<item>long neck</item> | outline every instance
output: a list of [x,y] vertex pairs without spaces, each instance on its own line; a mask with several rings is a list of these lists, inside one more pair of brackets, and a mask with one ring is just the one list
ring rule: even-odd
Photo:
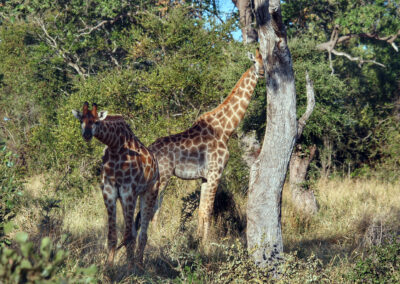
[[259,76],[258,75],[255,70],[255,66],[253,66],[245,72],[227,97],[218,107],[211,111],[200,116],[198,120],[204,120],[210,123],[215,127],[222,127],[225,134],[229,136],[238,126],[243,117],[248,106]]
[[97,127],[96,132],[94,136],[101,142],[106,145],[111,149],[118,149],[133,138],[134,138],[134,135],[125,121],[121,117],[117,116],[110,116],[104,120],[100,122],[100,123]]

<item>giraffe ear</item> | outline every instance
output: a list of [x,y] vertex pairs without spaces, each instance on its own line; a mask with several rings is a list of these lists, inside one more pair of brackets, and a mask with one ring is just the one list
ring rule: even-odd
[[253,62],[257,61],[255,59],[255,58],[254,54],[250,52],[248,52],[248,58]]
[[73,116],[79,120],[81,120],[82,116],[82,113],[80,111],[76,110],[72,110],[72,114],[75,115]]
[[99,120],[103,120],[107,117],[108,113],[108,111],[100,111],[98,115]]

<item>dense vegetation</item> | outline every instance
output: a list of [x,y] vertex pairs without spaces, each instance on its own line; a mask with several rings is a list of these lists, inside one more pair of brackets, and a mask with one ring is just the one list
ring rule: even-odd
[[[268,278],[268,269],[259,270],[247,259],[244,247],[245,210],[248,169],[241,156],[243,151],[239,136],[254,129],[261,141],[265,126],[265,85],[259,82],[244,121],[230,142],[231,156],[216,200],[215,239],[211,252],[200,249],[194,233],[199,190],[199,183],[173,180],[167,191],[159,228],[151,228],[144,271],[128,272],[122,255],[117,261],[116,268],[110,271],[105,268],[105,212],[97,186],[103,146],[96,141],[86,144],[81,137],[78,125],[70,110],[80,108],[84,101],[96,102],[102,110],[124,115],[141,141],[147,146],[158,137],[178,132],[190,126],[198,115],[218,105],[251,63],[246,56],[247,51],[255,51],[255,45],[245,45],[233,38],[232,33],[238,26],[238,14],[223,14],[214,1],[102,1],[33,1],[12,0],[0,2],[0,236],[1,249],[0,279],[19,281],[37,279],[83,281],[136,281],[228,282]],[[400,55],[388,42],[375,37],[355,36],[335,47],[340,51],[364,59],[362,63],[332,54],[330,60],[327,52],[317,49],[318,45],[328,41],[336,25],[341,34],[373,33],[381,38],[396,34],[400,29],[400,1],[303,1],[282,1],[282,9],[295,71],[299,117],[304,112],[306,98],[304,74],[307,69],[313,81],[316,95],[316,107],[305,129],[301,143],[307,146],[316,144],[319,152],[310,169],[310,186],[315,192],[321,209],[316,216],[304,216],[295,211],[284,196],[283,225],[286,262],[282,270],[282,282],[319,282],[330,279],[334,282],[399,282],[399,246],[400,100]],[[15,265],[11,268],[6,257],[13,259]],[[60,250],[60,243],[68,252]]]

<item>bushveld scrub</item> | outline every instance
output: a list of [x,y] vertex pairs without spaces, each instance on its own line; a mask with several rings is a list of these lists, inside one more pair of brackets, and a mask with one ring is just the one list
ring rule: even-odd
[[[248,169],[243,163],[239,138],[236,134],[230,141],[230,159],[219,187],[210,244],[201,249],[196,235],[200,182],[172,179],[166,193],[158,224],[151,224],[143,269],[127,270],[124,248],[118,251],[114,268],[106,268],[106,211],[97,184],[103,146],[96,142],[84,143],[70,109],[79,108],[85,100],[98,103],[102,110],[122,114],[145,146],[162,136],[176,133],[190,126],[198,115],[217,106],[232,88],[239,77],[251,65],[245,51],[255,51],[255,46],[245,45],[233,39],[231,32],[237,26],[236,15],[221,18],[214,1],[48,1],[31,1],[9,0],[0,5],[0,139],[8,146],[0,145],[0,241],[16,266],[1,266],[1,275],[29,274],[39,281],[53,281],[85,279],[79,267],[97,266],[96,281],[104,283],[202,283],[259,282],[270,278],[269,269],[256,268],[247,257],[245,240]],[[316,108],[305,129],[301,143],[308,145],[316,144],[319,151],[312,165],[308,187],[315,192],[320,210],[315,216],[298,214],[290,202],[288,190],[284,189],[282,218],[286,258],[276,282],[291,283],[398,282],[398,241],[392,237],[400,232],[399,135],[399,56],[389,44],[371,39],[353,39],[339,49],[352,55],[377,60],[387,68],[366,64],[361,67],[343,57],[334,56],[331,66],[326,54],[316,51],[315,47],[330,37],[334,25],[341,24],[343,34],[369,28],[364,22],[375,25],[379,13],[378,36],[388,36],[399,29],[397,1],[317,1],[312,5],[308,1],[285,1],[282,7],[296,79],[298,115],[302,115],[305,105],[304,74],[307,69],[315,84]],[[242,131],[255,130],[260,138],[265,130],[265,83],[260,80],[242,126]],[[49,258],[44,257],[40,250],[43,241],[54,244]],[[28,260],[33,269],[28,268],[21,247],[30,247]],[[57,258],[57,244],[62,244],[64,252],[61,263]],[[351,179],[324,178],[346,172]],[[52,273],[42,275],[45,265],[53,265]],[[118,208],[119,233],[122,228],[122,210]],[[28,239],[16,237],[21,230],[30,234]]]
[[[132,282],[153,283],[157,282],[174,283],[226,283],[270,280],[269,269],[259,269],[248,259],[244,241],[244,231],[239,230],[245,219],[246,195],[240,192],[226,193],[227,189],[220,187],[221,193],[217,196],[216,205],[222,207],[227,203],[222,200],[230,196],[230,204],[227,211],[220,207],[214,221],[212,239],[207,247],[200,249],[196,234],[196,229],[199,183],[195,181],[184,181],[173,179],[165,195],[157,225],[152,223],[149,230],[149,240],[145,252],[144,268],[138,267],[133,271],[127,271],[124,248],[118,251],[115,266],[111,269],[105,268],[107,229],[107,217],[101,194],[95,184],[84,189],[83,195],[77,187],[55,192],[55,185],[43,183],[44,179],[31,178],[27,182],[24,196],[30,200],[22,200],[23,206],[14,221],[20,231],[28,231],[35,248],[39,247],[42,237],[49,236],[56,242],[63,241],[63,249],[69,252],[65,259],[64,269],[75,271],[79,267],[97,266],[99,270],[97,277],[103,282],[128,283]],[[398,262],[393,262],[400,245],[392,236],[400,231],[400,224],[398,218],[400,210],[400,184],[383,183],[378,180],[334,179],[321,179],[313,185],[319,205],[319,212],[313,216],[305,216],[295,212],[290,202],[290,196],[285,187],[284,191],[282,215],[285,251],[285,258],[278,281],[284,283],[319,283],[324,281],[338,283],[355,282],[360,277],[369,281],[384,279],[392,281],[398,277]],[[45,200],[44,193],[48,195],[47,199],[57,196],[60,200],[59,208],[55,207],[47,213],[51,225],[42,227],[45,209],[38,200]],[[122,238],[123,226],[122,209],[118,206],[118,223],[119,239]],[[181,212],[192,212],[185,215]]]

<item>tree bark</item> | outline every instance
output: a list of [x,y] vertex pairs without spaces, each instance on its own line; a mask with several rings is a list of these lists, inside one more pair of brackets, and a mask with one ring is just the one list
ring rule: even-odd
[[314,145],[309,148],[309,155],[305,155],[302,150],[300,145],[298,145],[291,158],[289,168],[289,182],[290,188],[292,195],[292,202],[295,208],[299,211],[306,214],[312,215],[317,213],[318,209],[316,200],[314,194],[312,190],[307,190],[303,189],[304,182],[305,182],[308,169],[311,162],[315,155],[316,150],[316,146]]
[[232,0],[232,1],[237,8],[239,12],[239,19],[241,27],[243,42],[244,44],[257,42],[258,38],[257,32],[253,25],[254,23],[254,15],[252,10],[253,2],[252,0]]
[[[308,156],[304,154],[301,148],[301,145],[297,145],[296,149],[293,153],[289,165],[289,183],[292,194],[292,202],[295,208],[300,212],[312,215],[316,213],[318,209],[316,200],[313,191],[303,189],[308,169],[310,164],[316,153],[316,144],[310,147]],[[298,141],[301,137],[305,126],[315,107],[315,96],[313,87],[313,83],[309,78],[308,72],[306,72],[307,107],[305,112],[299,120],[298,122],[297,135],[296,140]]]
[[295,83],[290,52],[287,45],[286,32],[283,25],[279,0],[255,0],[255,10],[260,46],[260,51],[263,57],[266,72],[267,100],[267,126],[262,148],[259,157],[252,167],[250,173],[249,192],[247,210],[247,242],[249,252],[257,265],[264,268],[269,262],[280,260],[283,249],[281,223],[281,203],[282,191],[291,155],[297,136],[296,103]]

